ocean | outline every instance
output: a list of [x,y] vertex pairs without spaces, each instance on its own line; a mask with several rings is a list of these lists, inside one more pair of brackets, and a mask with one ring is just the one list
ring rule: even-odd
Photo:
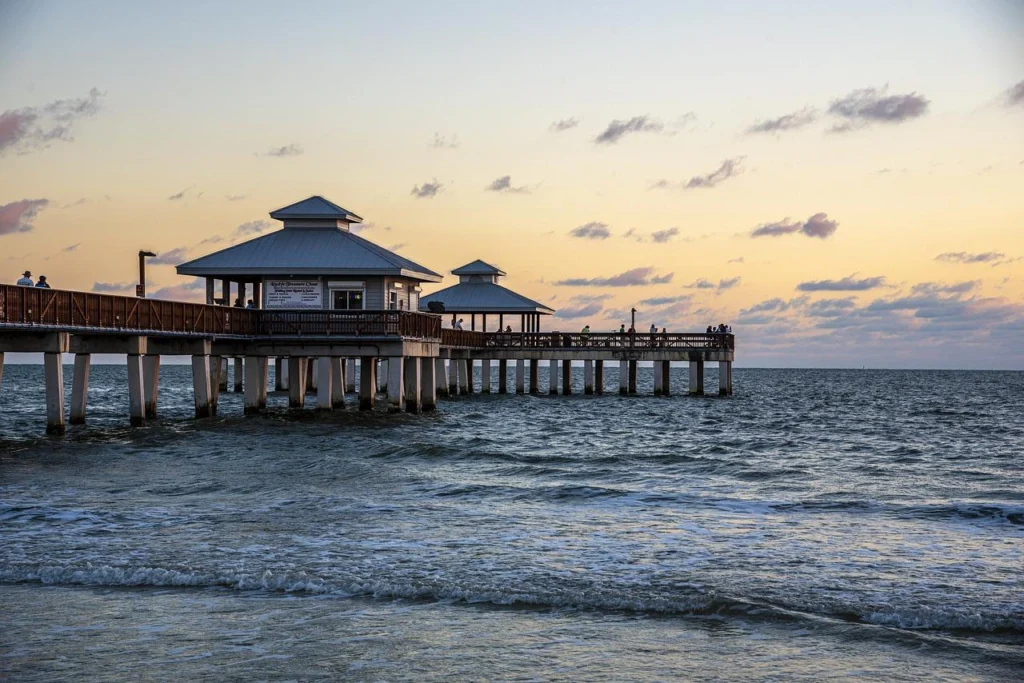
[[[0,679],[24,681],[86,680],[607,681],[726,680],[1021,680],[1024,663],[1024,372],[983,372],[735,369],[733,398],[688,398],[685,368],[673,368],[673,397],[653,397],[651,368],[640,368],[640,397],[582,396],[582,368],[574,396],[477,395],[443,401],[433,414],[288,411],[286,396],[272,394],[268,414],[243,418],[241,394],[221,393],[218,418],[195,421],[188,366],[162,367],[159,421],[129,429],[125,366],[93,366],[88,425],[46,438],[42,367],[8,365],[0,394]],[[717,387],[716,369],[709,363],[706,386]]]

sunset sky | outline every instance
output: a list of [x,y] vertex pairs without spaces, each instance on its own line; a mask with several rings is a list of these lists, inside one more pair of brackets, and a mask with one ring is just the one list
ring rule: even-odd
[[724,321],[737,333],[737,366],[1024,368],[1024,3],[1014,0],[943,2],[793,2],[489,3],[252,3],[0,2],[0,267],[11,284],[26,267],[58,288],[133,293],[139,248],[156,250],[148,289],[159,297],[200,299],[204,292],[173,272],[175,264],[278,228],[268,212],[317,193],[366,218],[361,235],[441,273],[481,257],[510,273],[503,284],[560,310],[544,329],[617,329],[635,305],[639,324],[693,332]]

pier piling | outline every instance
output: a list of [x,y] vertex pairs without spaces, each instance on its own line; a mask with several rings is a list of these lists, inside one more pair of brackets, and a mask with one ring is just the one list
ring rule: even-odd
[[662,396],[671,396],[671,362],[666,360],[661,362],[662,388]]
[[59,435],[65,433],[63,368],[62,361],[62,353],[56,352],[45,352],[44,357],[44,368],[46,391],[47,434]]
[[287,380],[285,366],[285,359],[278,356],[275,360],[275,391],[283,391],[287,389]]
[[345,379],[345,391],[348,393],[355,393],[356,389],[356,358],[346,358]]
[[481,359],[481,394],[491,394],[491,361],[488,359]]
[[567,359],[562,361],[562,395],[570,395],[573,393],[572,384],[572,362]]
[[619,395],[628,395],[629,380],[628,361],[624,360],[619,360]]
[[317,401],[316,405],[318,410],[333,410],[333,387],[332,358],[328,356],[321,356],[316,359],[317,366],[315,375],[318,379],[318,386],[316,387]]
[[473,361],[470,359],[458,359],[457,363],[459,366],[459,380],[461,393],[465,395],[471,395],[474,389],[473,374]]
[[421,363],[421,404],[423,412],[436,411],[438,382],[437,381],[437,371],[440,367],[443,373],[443,361],[427,357],[420,359]]
[[460,370],[462,365],[460,360],[453,357],[449,359],[448,368],[448,389],[449,396],[459,396],[459,380]]
[[584,393],[591,396],[594,392],[594,362],[588,359],[584,361]]
[[160,356],[155,354],[148,354],[143,357],[143,371],[144,409],[146,419],[156,419],[157,415],[160,362]]
[[88,395],[89,378],[91,367],[91,355],[84,353],[75,353],[71,402],[70,423],[74,425],[86,424],[86,411]]
[[558,393],[558,361],[554,359],[549,361],[549,378],[548,393],[553,395]]
[[299,357],[293,356],[288,358],[288,374],[289,408],[302,408],[304,405],[306,390],[305,383],[307,376],[306,361],[306,357]]
[[386,367],[388,368],[387,391],[388,408],[389,412],[400,412],[405,408],[404,395],[404,367],[403,358],[391,358],[386,361]]
[[212,388],[211,365],[211,357],[207,355],[192,355],[192,361],[195,414],[196,418],[204,418],[213,416],[211,406]]
[[397,365],[400,360],[403,367],[403,394],[406,411],[412,413],[420,412],[422,407],[421,400],[421,363],[420,358],[414,357],[407,357],[403,359],[395,359]]
[[719,361],[719,396],[730,396],[733,394],[732,379],[732,361]]
[[663,384],[662,361],[654,361],[652,370],[654,381],[654,395],[659,396],[663,394]]
[[508,367],[506,359],[500,359],[498,362],[498,390],[499,394],[508,394]]
[[243,371],[244,361],[243,357],[237,356],[234,359],[234,373],[233,382],[234,384],[233,389],[235,393],[243,393]]
[[[521,395],[525,393],[525,360],[520,358],[516,362],[516,393]],[[531,366],[532,368],[532,361]]]
[[604,360],[595,360],[595,375],[594,380],[596,393],[599,395],[603,395],[604,391]]
[[689,380],[688,393],[692,396],[704,396],[704,360],[691,360],[689,363]]
[[434,380],[436,392],[435,396],[448,397],[449,393],[449,387],[447,377],[447,370],[444,358],[439,357],[432,360],[434,367]]
[[345,373],[346,367],[346,359],[338,357],[331,357],[330,362],[331,388],[331,396],[332,408],[337,409],[345,409],[346,377]]
[[246,415],[258,413],[261,410],[260,403],[261,398],[259,389],[262,372],[260,365],[261,358],[249,355],[245,357],[244,364],[244,407],[243,411]]
[[638,365],[636,360],[630,360],[628,363],[628,392],[631,396],[637,394],[637,369]]
[[373,410],[376,398],[376,390],[377,386],[376,371],[377,359],[374,357],[362,357],[360,360],[360,378],[359,409],[363,411]]
[[530,394],[535,395],[540,393],[539,384],[540,386],[540,361],[537,359],[530,359]]

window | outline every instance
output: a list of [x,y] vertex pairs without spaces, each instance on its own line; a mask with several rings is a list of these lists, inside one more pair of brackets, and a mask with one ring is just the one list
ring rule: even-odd
[[398,292],[393,290],[388,292],[388,306],[389,310],[398,310]]
[[335,310],[361,310],[364,308],[363,303],[363,294],[362,290],[338,290],[336,289],[332,291],[332,308]]

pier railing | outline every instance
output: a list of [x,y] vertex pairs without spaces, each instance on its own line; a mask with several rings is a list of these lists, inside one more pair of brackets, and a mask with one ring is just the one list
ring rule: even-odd
[[257,334],[269,336],[397,336],[430,339],[441,338],[441,316],[416,312],[387,310],[377,311],[278,311],[260,310]]
[[537,333],[489,333],[461,330],[443,329],[441,336],[443,346],[457,347],[521,349],[541,350],[570,348],[577,349],[649,349],[654,348],[677,349],[690,349],[734,350],[735,339],[733,334],[707,333],[592,333],[588,334],[551,332]]

